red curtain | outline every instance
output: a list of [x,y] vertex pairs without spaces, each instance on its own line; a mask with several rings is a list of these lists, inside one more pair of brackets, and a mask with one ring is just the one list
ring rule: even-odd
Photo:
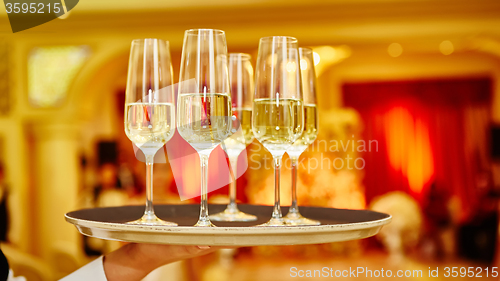
[[480,203],[480,180],[487,169],[487,139],[489,124],[489,108],[491,93],[491,80],[487,78],[472,78],[434,81],[404,81],[394,82],[348,83],[343,85],[343,97],[345,106],[354,108],[361,114],[364,124],[363,138],[367,141],[378,141],[378,151],[365,152],[364,157],[366,162],[364,181],[367,202],[378,196],[390,191],[400,190],[409,193],[422,203],[431,185],[442,193],[459,198],[461,205],[461,221],[470,218]]

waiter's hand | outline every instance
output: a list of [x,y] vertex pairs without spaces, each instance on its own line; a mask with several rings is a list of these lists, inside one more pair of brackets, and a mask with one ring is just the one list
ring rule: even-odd
[[139,281],[153,270],[163,265],[173,262],[181,260],[204,255],[213,252],[220,247],[196,246],[162,245],[150,244],[132,244],[126,245],[115,251],[104,256],[104,269],[106,276],[109,281]]

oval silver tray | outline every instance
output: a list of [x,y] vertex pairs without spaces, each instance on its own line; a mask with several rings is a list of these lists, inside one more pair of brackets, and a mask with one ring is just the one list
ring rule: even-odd
[[[321,221],[322,225],[312,226],[259,227],[255,225],[267,222],[270,218],[273,206],[247,205],[239,205],[240,210],[257,216],[259,220],[252,222],[212,222],[219,227],[206,228],[192,226],[196,223],[199,213],[199,205],[155,205],[155,211],[158,217],[165,220],[176,222],[180,226],[172,227],[164,226],[130,225],[124,223],[141,218],[145,206],[132,206],[86,209],[70,212],[65,215],[67,221],[75,225],[82,234],[89,236],[103,239],[142,243],[150,243],[188,245],[228,246],[288,245],[328,243],[366,238],[377,234],[383,225],[387,224],[392,220],[390,215],[367,210],[354,210],[312,207],[300,207],[301,214],[309,218]],[[210,213],[214,214],[225,209],[225,205],[209,205]],[[282,210],[283,214],[287,214],[288,208],[283,206]]]

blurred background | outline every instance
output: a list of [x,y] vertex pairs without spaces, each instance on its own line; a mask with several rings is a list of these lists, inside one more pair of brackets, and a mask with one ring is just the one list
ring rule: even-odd
[[[394,220],[376,237],[358,241],[309,246],[257,247],[223,251],[205,257],[173,264],[152,273],[147,280],[223,280],[289,280],[291,266],[307,269],[319,269],[325,266],[340,269],[361,266],[377,269],[423,269],[448,266],[483,267],[500,266],[498,219],[498,201],[500,194],[500,3],[496,0],[407,0],[261,1],[195,0],[173,1],[110,1],[86,0],[79,3],[66,17],[12,35],[5,9],[0,17],[0,207],[2,248],[16,273],[32,280],[56,280],[102,254],[119,247],[121,243],[85,238],[64,220],[64,213],[80,208],[144,203],[145,171],[123,129],[124,98],[130,42],[137,38],[161,38],[170,41],[175,80],[178,76],[184,30],[192,28],[215,28],[225,30],[229,52],[248,52],[256,59],[259,37],[278,35],[297,36],[300,45],[314,49],[320,124],[318,139],[301,158],[304,164],[299,172],[299,204],[352,209],[369,208],[393,214]],[[238,180],[238,198],[241,203],[273,204],[273,180],[270,155],[255,141],[247,148],[248,170]],[[193,193],[199,189],[198,166],[196,155],[185,163],[187,177],[174,180],[169,162],[154,164],[155,203],[192,203],[196,201],[180,201],[176,186],[181,184]],[[290,204],[290,172],[285,167],[282,172],[282,204]],[[208,196],[212,202],[227,203],[226,186]],[[221,177],[216,166],[212,164],[210,177]]]

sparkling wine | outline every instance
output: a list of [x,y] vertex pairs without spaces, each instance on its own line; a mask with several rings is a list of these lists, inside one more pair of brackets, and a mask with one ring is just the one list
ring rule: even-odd
[[175,131],[175,118],[174,105],[171,103],[131,103],[126,104],[125,113],[125,132],[128,138],[146,154],[153,154],[167,142],[173,135]]
[[231,99],[229,95],[225,94],[181,94],[178,98],[178,124],[177,128],[180,135],[198,151],[215,148],[218,144],[226,139],[231,133],[232,124],[231,119],[232,114],[231,105]]
[[309,145],[313,143],[317,136],[318,132],[317,107],[313,104],[304,105],[304,130],[301,136],[287,149],[287,153],[292,157],[299,157],[301,153],[305,151]]
[[301,100],[295,99],[256,99],[254,102],[253,132],[256,138],[273,154],[283,154],[289,146],[291,146],[303,132],[303,105]]
[[248,108],[233,108],[232,126],[232,135],[225,140],[224,143],[227,152],[230,157],[236,157],[244,150],[246,146],[252,142],[254,138],[251,126],[252,109]]

